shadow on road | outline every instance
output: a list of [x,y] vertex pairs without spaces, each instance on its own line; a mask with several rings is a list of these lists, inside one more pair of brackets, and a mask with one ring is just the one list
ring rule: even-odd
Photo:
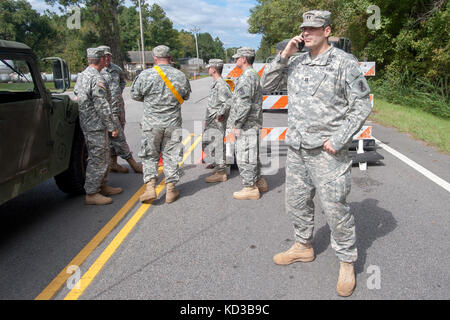
[[[397,222],[392,213],[382,208],[378,207],[378,200],[374,199],[366,199],[361,202],[354,202],[350,203],[350,207],[355,219],[357,241],[358,259],[355,264],[355,273],[358,274],[364,272],[364,268],[367,256],[367,251],[377,239],[381,238],[392,232],[397,226]],[[317,256],[326,250],[330,244],[330,230],[327,224],[316,232],[314,236],[314,249]]]

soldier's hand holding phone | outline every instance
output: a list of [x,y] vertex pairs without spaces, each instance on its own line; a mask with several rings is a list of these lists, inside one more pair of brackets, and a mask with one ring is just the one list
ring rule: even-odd
[[302,33],[298,36],[296,36],[290,40],[281,54],[281,57],[286,59],[288,58],[295,53],[302,50],[304,46],[304,41]]

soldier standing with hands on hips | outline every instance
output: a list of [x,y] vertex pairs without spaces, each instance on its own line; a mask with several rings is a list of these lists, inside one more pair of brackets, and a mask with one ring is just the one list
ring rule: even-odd
[[180,178],[179,167],[183,150],[181,142],[181,130],[182,126],[181,105],[184,101],[189,99],[191,90],[190,84],[184,73],[176,69],[170,65],[171,59],[170,49],[163,44],[152,49],[155,62],[155,67],[145,70],[134,80],[131,90],[131,99],[144,102],[144,115],[141,123],[142,135],[141,151],[139,155],[143,161],[143,176],[146,190],[140,198],[141,202],[145,203],[156,199],[156,183],[158,175],[158,163],[162,152],[164,171],[166,182],[166,203],[173,203],[179,196],[179,191],[174,188]]
[[[370,89],[355,57],[329,45],[328,38],[331,32],[331,12],[314,10],[303,13],[302,34],[291,39],[284,50],[266,68],[262,77],[263,88],[268,91],[274,90],[287,75],[289,104],[288,127],[286,141],[289,146],[286,167],[286,209],[292,220],[295,233],[295,243],[289,250],[275,255],[273,259],[276,264],[287,265],[297,261],[308,262],[315,258],[312,246],[314,223],[314,204],[313,199],[317,190],[331,232],[331,245],[340,261],[340,268],[337,285],[337,293],[341,296],[348,296],[353,293],[356,283],[353,264],[357,258],[355,227],[355,221],[347,201],[351,186],[351,161],[348,155],[348,148],[354,135],[361,128],[371,111],[369,95]],[[310,51],[291,58],[302,42]]]
[[87,55],[89,66],[78,76],[74,91],[78,101],[80,125],[84,135],[88,152],[88,162],[86,172],[85,188],[86,194],[86,204],[91,205],[104,205],[112,203],[112,199],[106,196],[118,194],[122,192],[122,188],[114,188],[106,185],[110,162],[108,130],[114,138],[118,136],[118,128],[116,127],[107,97],[107,89],[104,78],[99,74],[104,67],[106,62],[104,50],[97,48],[87,48]]
[[101,74],[103,76],[107,83],[111,92],[111,110],[114,116],[119,133],[117,137],[112,137],[110,134],[111,159],[111,171],[123,173],[128,173],[128,169],[119,165],[117,162],[117,157],[119,156],[128,162],[132,169],[137,173],[142,173],[142,164],[138,164],[133,157],[130,149],[127,143],[125,135],[124,128],[126,122],[125,117],[125,103],[122,94],[126,84],[125,75],[121,68],[115,64],[111,62],[112,54],[109,46],[101,46],[97,48],[103,49],[105,53],[106,63],[105,67],[102,69]]

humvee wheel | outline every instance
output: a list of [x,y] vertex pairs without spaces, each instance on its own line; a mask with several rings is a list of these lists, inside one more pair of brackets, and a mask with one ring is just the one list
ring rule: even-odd
[[85,194],[84,185],[85,181],[87,161],[88,155],[85,140],[80,126],[77,120],[75,129],[70,160],[69,168],[65,171],[55,177],[56,184],[60,190],[66,193],[73,194]]

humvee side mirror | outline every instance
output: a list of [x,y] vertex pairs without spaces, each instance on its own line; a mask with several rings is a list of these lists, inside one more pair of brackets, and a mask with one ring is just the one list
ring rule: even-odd
[[58,57],[47,57],[49,58],[45,58],[42,60],[48,61],[52,61],[53,73],[53,79],[54,85],[56,90],[61,90],[61,93],[66,91],[66,90],[70,88],[70,74],[69,70],[65,61]]

